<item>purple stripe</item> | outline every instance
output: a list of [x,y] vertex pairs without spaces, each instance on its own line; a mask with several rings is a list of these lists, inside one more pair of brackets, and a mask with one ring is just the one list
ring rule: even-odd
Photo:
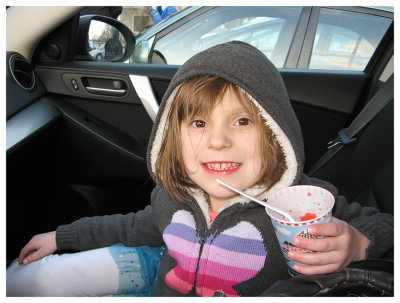
[[168,247],[168,251],[172,250],[177,251],[181,254],[182,254],[188,257],[193,257],[197,259],[199,254],[200,244],[198,243],[195,244],[178,237],[172,235],[166,234],[164,234],[163,238]]
[[172,223],[168,225],[164,231],[164,235],[169,234],[183,239],[190,242],[194,243],[198,242],[199,238],[196,236],[196,231],[192,228],[184,224],[180,223],[176,223],[172,222]]
[[214,245],[220,248],[241,253],[247,253],[247,254],[263,256],[266,254],[266,249],[262,240],[248,239],[227,235],[222,233],[216,236],[211,243],[210,239],[207,240],[207,244]]
[[225,265],[232,266],[233,264],[238,268],[242,268],[254,270],[260,270],[264,265],[266,257],[266,252],[262,255],[257,255],[224,250],[214,245],[210,246],[209,244],[206,244],[203,250],[204,254],[208,256],[208,259],[214,262],[219,263]]

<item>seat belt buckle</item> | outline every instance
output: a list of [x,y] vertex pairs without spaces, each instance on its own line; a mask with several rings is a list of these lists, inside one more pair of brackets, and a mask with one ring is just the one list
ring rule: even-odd
[[338,132],[338,137],[335,139],[329,142],[327,148],[330,149],[336,146],[337,145],[347,145],[357,140],[357,138],[350,138],[347,133],[347,129],[343,129]]

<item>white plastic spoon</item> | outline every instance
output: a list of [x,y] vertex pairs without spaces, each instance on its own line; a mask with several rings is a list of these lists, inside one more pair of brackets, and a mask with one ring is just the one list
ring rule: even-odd
[[291,216],[291,215],[266,203],[252,196],[245,193],[244,192],[233,187],[218,179],[216,179],[217,182],[230,189],[253,201],[258,203],[267,208],[276,212],[289,219],[290,222],[295,222],[295,221]]

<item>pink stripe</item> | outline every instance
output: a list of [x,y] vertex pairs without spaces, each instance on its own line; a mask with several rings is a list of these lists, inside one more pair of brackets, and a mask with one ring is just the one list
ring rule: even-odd
[[175,251],[179,251],[180,254],[190,257],[198,257],[200,248],[200,244],[196,242],[196,244],[178,237],[168,234],[164,234],[163,236],[164,240],[168,247],[169,251],[171,250]]
[[181,293],[187,294],[191,289],[193,286],[194,285],[180,279],[175,273],[175,269],[174,269],[170,271],[165,277],[166,284],[171,288]]
[[213,245],[205,244],[203,251],[203,255],[207,254],[208,259],[217,263],[220,263],[224,265],[228,265],[235,264],[235,267],[246,269],[255,270],[259,270],[263,267],[266,257],[265,255],[263,256],[256,255],[231,251],[223,249]]
[[194,257],[188,257],[174,250],[169,249],[168,251],[171,256],[176,260],[177,260],[178,266],[182,267],[185,271],[191,272],[193,273],[196,271],[197,263],[198,256]]
[[[239,282],[247,280],[255,276],[260,270],[256,270],[244,269],[225,265],[208,260],[201,259],[200,261],[199,274],[210,276],[229,281]],[[260,269],[263,267],[261,265]]]
[[189,272],[185,270],[181,267],[179,265],[174,268],[174,272],[177,277],[182,280],[193,284],[195,279],[195,272]]
[[203,289],[214,290],[214,292],[217,290],[222,290],[226,295],[231,296],[238,296],[238,294],[232,287],[238,283],[236,282],[224,280],[213,277],[201,275],[198,275],[198,278],[197,289]]

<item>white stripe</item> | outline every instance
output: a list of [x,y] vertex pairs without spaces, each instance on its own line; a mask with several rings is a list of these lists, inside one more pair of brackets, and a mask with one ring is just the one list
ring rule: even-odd
[[159,108],[157,102],[150,84],[149,78],[147,76],[133,75],[129,75],[131,81],[133,86],[141,101],[146,110],[153,122],[154,122]]

